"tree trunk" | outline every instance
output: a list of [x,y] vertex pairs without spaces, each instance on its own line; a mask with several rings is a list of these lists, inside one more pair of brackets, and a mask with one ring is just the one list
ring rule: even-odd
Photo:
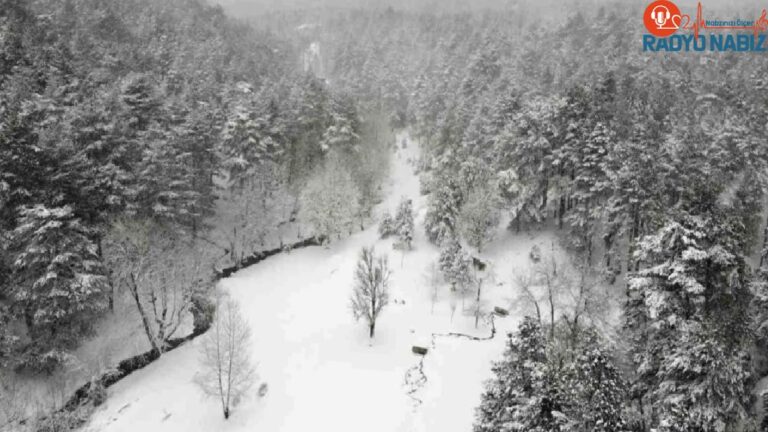
[[129,287],[142,320],[143,327],[150,343],[153,351],[161,353],[151,329],[147,315],[139,298],[137,284],[136,286],[135,276],[131,273],[131,283],[130,287]]
[[550,313],[551,324],[550,331],[550,341],[554,340],[554,330],[555,326],[554,322],[555,314],[555,308],[552,289],[550,286],[548,296],[549,297]]
[[374,337],[375,329],[375,322],[371,322],[369,326],[369,337],[372,338]]
[[765,226],[763,235],[764,235],[762,250],[760,252],[760,267],[763,267],[765,263],[766,257],[766,252],[768,249],[768,221],[767,221]]
[[634,254],[635,244],[636,239],[640,236],[640,223],[639,210],[633,207],[632,214],[632,225],[629,231],[629,246],[627,262],[627,271],[629,272],[633,271]]
[[533,303],[535,307],[537,319],[541,327],[542,324],[542,320],[540,307],[538,303],[538,301],[533,301]]
[[611,255],[610,255],[613,243],[614,234],[612,230],[604,236],[604,246],[605,252],[604,250],[605,267],[606,269],[610,268],[611,264]]
[[478,286],[476,300],[475,321],[475,328],[479,327],[478,326],[480,314],[480,303],[481,295],[482,283],[482,279],[480,279],[478,283]]
[[231,246],[231,259],[232,261],[236,266],[240,264],[237,258],[236,246],[237,242],[237,229],[235,225],[233,228],[233,234]]
[[110,312],[114,312],[114,300],[115,290],[114,285],[112,282],[111,277],[109,281],[108,296],[108,308]]

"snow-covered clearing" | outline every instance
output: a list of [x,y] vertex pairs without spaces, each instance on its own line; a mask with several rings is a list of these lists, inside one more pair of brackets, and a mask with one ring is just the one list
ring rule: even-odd
[[[377,211],[394,211],[402,195],[413,199],[417,228],[413,250],[404,254],[392,248],[392,240],[378,240],[375,225],[327,248],[313,247],[278,255],[221,281],[221,288],[238,301],[252,328],[260,381],[268,383],[270,392],[260,399],[254,386],[253,395],[235,408],[233,416],[225,422],[217,399],[204,397],[192,380],[198,368],[199,339],[176,350],[110,388],[108,401],[98,409],[86,429],[94,431],[269,431],[302,432],[311,431],[470,431],[484,380],[490,376],[490,364],[503,350],[506,332],[513,329],[523,315],[511,282],[513,271],[522,271],[529,266],[528,253],[535,242],[548,251],[555,238],[547,233],[513,235],[501,229],[499,238],[488,247],[484,257],[494,264],[484,282],[483,296],[486,312],[496,306],[511,307],[512,315],[495,319],[497,334],[493,339],[482,341],[438,334],[462,333],[483,338],[490,336],[491,324],[483,319],[475,329],[472,294],[465,298],[466,313],[462,313],[462,300],[441,283],[433,309],[429,270],[436,261],[439,251],[425,240],[422,226],[427,200],[419,195],[419,183],[411,162],[417,160],[418,148],[406,135],[398,136],[410,142],[394,156],[388,195]],[[387,253],[394,273],[391,282],[392,300],[377,323],[375,340],[369,342],[366,324],[354,322],[349,306],[354,267],[361,247],[374,244],[378,253]],[[431,348],[423,360],[423,371],[427,380],[418,385],[420,357],[410,351],[413,343]]]

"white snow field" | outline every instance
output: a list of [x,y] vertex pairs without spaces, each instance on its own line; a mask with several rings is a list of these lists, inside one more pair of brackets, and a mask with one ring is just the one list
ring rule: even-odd
[[[89,431],[162,431],[173,432],[208,431],[263,431],[270,432],[345,431],[388,432],[401,431],[470,432],[484,382],[490,375],[490,365],[503,351],[507,331],[512,330],[523,316],[512,281],[513,271],[524,271],[530,265],[528,254],[534,243],[548,251],[556,241],[550,233],[513,235],[500,228],[498,237],[482,256],[493,264],[483,284],[484,308],[489,312],[494,306],[511,307],[511,316],[495,318],[497,333],[493,339],[477,341],[458,336],[434,335],[455,332],[484,338],[490,336],[492,326],[483,319],[476,329],[472,294],[466,294],[464,314],[461,299],[441,282],[433,309],[430,269],[436,262],[439,250],[425,240],[422,223],[426,209],[426,198],[419,195],[419,182],[412,165],[418,156],[418,145],[403,133],[396,141],[409,140],[408,146],[393,157],[388,196],[377,210],[394,212],[402,195],[413,199],[417,230],[413,250],[404,254],[393,249],[391,240],[378,240],[375,225],[327,248],[311,247],[272,257],[221,281],[221,288],[238,301],[253,330],[253,357],[258,363],[259,381],[268,383],[269,391],[262,399],[257,394],[258,383],[225,422],[217,399],[205,397],[192,381],[199,368],[199,339],[164,355],[161,359],[112,386],[106,403],[98,409],[85,429]],[[375,245],[377,253],[388,253],[393,274],[391,281],[392,300],[377,323],[375,339],[369,341],[367,325],[353,320],[349,307],[354,268],[361,246]],[[413,344],[430,347],[423,361],[424,382],[418,370],[422,357],[410,352]]]

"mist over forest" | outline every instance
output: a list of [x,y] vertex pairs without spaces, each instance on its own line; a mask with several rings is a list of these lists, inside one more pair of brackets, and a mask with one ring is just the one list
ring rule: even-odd
[[[518,11],[522,9],[536,17],[549,17],[555,20],[562,20],[577,12],[588,13],[601,7],[621,7],[640,15],[649,2],[639,0],[625,0],[621,1],[609,0],[544,0],[540,1],[526,0],[477,0],[473,1],[461,0],[385,0],[381,1],[365,0],[215,0],[214,4],[219,4],[234,16],[248,18],[278,11],[324,9],[328,8],[377,10],[389,8],[396,10],[439,14],[452,13],[475,13],[489,10]],[[702,2],[705,8],[743,13],[745,17],[759,14],[760,10],[766,6],[758,0],[710,0]],[[694,11],[699,2],[691,0],[682,0],[675,3],[683,10]]]

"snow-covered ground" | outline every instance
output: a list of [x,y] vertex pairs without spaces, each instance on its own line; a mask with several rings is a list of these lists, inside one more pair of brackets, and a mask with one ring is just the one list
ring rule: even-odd
[[[422,224],[427,201],[418,194],[419,184],[411,163],[418,158],[418,146],[405,135],[398,136],[398,147],[404,137],[410,144],[393,158],[388,197],[377,210],[394,212],[402,195],[413,199],[417,228],[413,251],[402,253],[393,249],[391,240],[378,240],[375,225],[327,248],[313,247],[278,255],[221,281],[221,288],[239,302],[251,325],[260,381],[269,384],[269,394],[259,399],[254,386],[253,395],[236,407],[233,416],[225,422],[216,399],[204,397],[192,380],[199,367],[199,339],[183,346],[109,388],[109,400],[99,408],[85,430],[114,432],[123,431],[276,431],[295,432],[318,431],[403,431],[468,432],[471,427],[485,379],[490,376],[490,362],[499,358],[504,346],[506,332],[513,329],[524,313],[511,282],[514,271],[523,272],[529,265],[528,254],[534,243],[549,251],[555,237],[546,233],[513,235],[502,229],[483,257],[494,263],[482,287],[486,312],[495,306],[510,307],[513,312],[509,317],[495,319],[497,337],[484,341],[438,334],[453,332],[483,337],[491,335],[490,323],[483,319],[475,329],[471,294],[465,298],[466,313],[462,313],[462,300],[441,282],[434,305],[429,271],[437,261],[438,249],[425,241]],[[378,253],[387,253],[394,273],[391,282],[393,300],[377,322],[375,340],[369,341],[366,325],[354,321],[349,306],[354,267],[361,247],[374,244]],[[418,385],[420,357],[410,351],[414,343],[431,348],[423,360],[424,381]]]

